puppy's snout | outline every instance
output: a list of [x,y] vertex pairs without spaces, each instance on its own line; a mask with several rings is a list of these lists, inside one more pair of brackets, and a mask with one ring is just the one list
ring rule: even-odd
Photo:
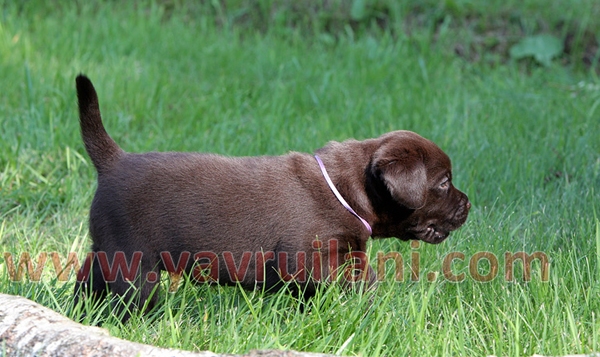
[[458,196],[458,202],[461,207],[466,211],[468,212],[469,211],[471,207],[471,203],[468,197],[465,193],[462,192],[457,190]]
[[471,203],[468,198],[464,193],[461,193],[460,201],[459,202],[455,216],[454,216],[456,220],[460,222],[459,225],[462,225],[466,220],[471,207]]

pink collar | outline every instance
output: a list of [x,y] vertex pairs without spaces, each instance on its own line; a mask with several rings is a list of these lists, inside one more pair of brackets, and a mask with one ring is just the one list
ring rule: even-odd
[[335,186],[330,178],[322,161],[318,155],[314,155],[314,156],[318,163],[322,173],[325,179],[331,190],[342,205],[352,214],[356,217],[364,224],[368,231],[370,236],[372,233],[372,229],[369,223],[355,212],[341,195]]

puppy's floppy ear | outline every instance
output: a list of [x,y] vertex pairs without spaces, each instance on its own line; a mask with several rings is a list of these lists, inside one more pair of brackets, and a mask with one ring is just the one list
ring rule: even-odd
[[427,198],[427,174],[425,164],[422,156],[419,152],[409,149],[402,150],[392,153],[386,153],[383,148],[374,155],[371,165],[371,172],[382,181],[394,200],[400,204],[410,209],[417,209],[424,206]]

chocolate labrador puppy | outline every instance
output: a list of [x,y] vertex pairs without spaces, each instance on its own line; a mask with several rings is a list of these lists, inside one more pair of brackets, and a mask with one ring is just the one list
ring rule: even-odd
[[273,157],[227,157],[211,154],[168,152],[135,154],[124,152],[104,130],[96,92],[89,78],[81,75],[76,79],[82,137],[87,151],[98,173],[98,186],[90,211],[90,233],[93,241],[92,250],[78,274],[75,290],[76,298],[102,298],[109,290],[140,307],[151,308],[158,302],[154,289],[160,281],[160,273],[165,270],[174,277],[188,272],[196,281],[240,284],[246,288],[276,289],[282,286],[294,286],[306,296],[313,294],[316,283],[341,277],[347,280],[373,280],[364,255],[368,238],[396,237],[402,240],[416,239],[435,244],[439,243],[466,221],[470,205],[467,196],[453,186],[450,158],[431,141],[409,131],[393,131],[378,138],[359,141],[330,142],[313,155],[295,152]]

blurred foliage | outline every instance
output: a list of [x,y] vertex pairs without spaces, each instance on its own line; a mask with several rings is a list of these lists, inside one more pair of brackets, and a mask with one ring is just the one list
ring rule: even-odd
[[[510,59],[510,48],[526,37],[543,34],[556,37],[562,42],[561,63],[584,67],[597,66],[600,55],[599,41],[600,37],[600,2],[591,0],[561,0],[549,2],[545,0],[509,1],[492,0],[488,1],[460,0],[435,1],[431,0],[304,0],[205,0],[198,3],[178,0],[161,0],[165,7],[172,10],[184,7],[190,16],[212,15],[219,26],[226,28],[235,28],[242,32],[247,31],[273,32],[286,34],[315,35],[320,39],[333,42],[340,37],[377,36],[386,33],[395,38],[402,37],[427,36],[432,44],[442,44],[439,49],[451,52],[472,62],[502,63]],[[540,63],[549,63],[543,59]]]
[[[418,39],[440,51],[451,53],[468,61],[497,65],[518,57],[510,56],[510,49],[524,39],[540,35],[554,36],[562,42],[562,51],[551,56],[559,59],[561,64],[587,69],[599,67],[600,47],[600,1],[594,0],[492,0],[486,1],[464,0],[302,0],[157,0],[150,2],[139,0],[132,3],[142,8],[157,6],[167,19],[175,13],[190,20],[211,23],[225,30],[235,31],[242,36],[249,36],[255,33],[308,38],[335,44],[341,37],[353,39],[364,36]],[[53,12],[57,7],[90,5],[90,1],[63,2],[58,0],[44,1],[31,0],[18,3],[22,7],[41,7]],[[548,61],[537,58],[537,63],[548,65]]]

